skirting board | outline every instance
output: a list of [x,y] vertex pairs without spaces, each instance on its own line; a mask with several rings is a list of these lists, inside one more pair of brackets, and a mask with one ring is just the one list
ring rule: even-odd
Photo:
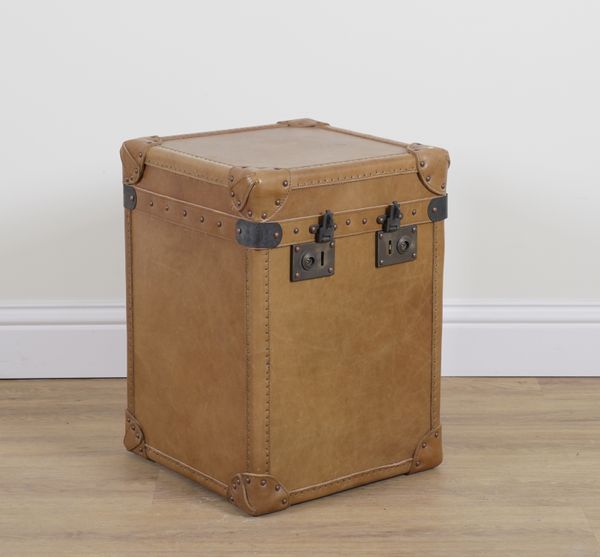
[[[522,301],[478,300],[448,300],[444,305],[443,353],[443,375],[488,376],[600,376],[598,349],[600,342],[600,302],[547,303]],[[122,303],[74,305],[0,306],[0,378],[43,378],[124,377],[126,372],[125,308]]]

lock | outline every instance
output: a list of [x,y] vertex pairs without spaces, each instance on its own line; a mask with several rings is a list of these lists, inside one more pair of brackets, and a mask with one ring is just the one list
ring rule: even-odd
[[381,267],[414,260],[417,256],[417,227],[414,225],[410,226],[400,227],[392,232],[386,232],[382,230],[376,233],[376,266]]
[[335,271],[335,242],[334,237],[335,225],[333,219],[333,214],[329,211],[327,211],[321,216],[319,228],[315,228],[315,242],[300,244],[295,244],[291,246],[291,274],[290,279],[294,282],[333,275]]

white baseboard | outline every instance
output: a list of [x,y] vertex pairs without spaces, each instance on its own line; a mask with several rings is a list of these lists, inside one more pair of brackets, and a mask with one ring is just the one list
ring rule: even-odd
[[[443,374],[474,376],[600,376],[598,352],[600,343],[600,302],[543,303],[522,301],[471,301],[449,300],[444,307],[443,358]],[[123,303],[74,305],[0,306],[0,378],[37,378],[124,377],[126,372],[125,313]]]

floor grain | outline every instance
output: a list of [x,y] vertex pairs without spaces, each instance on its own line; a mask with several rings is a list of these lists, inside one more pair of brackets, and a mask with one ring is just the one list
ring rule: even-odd
[[445,378],[443,384],[444,465],[430,472],[387,480],[300,505],[277,514],[249,519],[221,498],[178,475],[124,451],[121,444],[125,386],[124,380],[0,381],[0,555],[14,557],[61,556],[247,555],[276,556],[362,555],[367,556],[501,556],[600,556],[600,378],[576,379],[494,378]]

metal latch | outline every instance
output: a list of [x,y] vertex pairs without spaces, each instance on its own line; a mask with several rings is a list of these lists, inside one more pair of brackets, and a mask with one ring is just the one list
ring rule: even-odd
[[327,210],[322,216],[318,227],[315,227],[315,242],[300,244],[295,244],[291,246],[291,281],[299,281],[333,275],[335,270],[335,242],[334,237],[335,225],[332,212]]
[[381,267],[405,262],[414,260],[417,256],[417,227],[414,225],[401,227],[400,222],[403,216],[400,210],[400,206],[397,202],[393,202],[388,208],[387,217],[380,217],[383,230],[376,233],[376,266]]

